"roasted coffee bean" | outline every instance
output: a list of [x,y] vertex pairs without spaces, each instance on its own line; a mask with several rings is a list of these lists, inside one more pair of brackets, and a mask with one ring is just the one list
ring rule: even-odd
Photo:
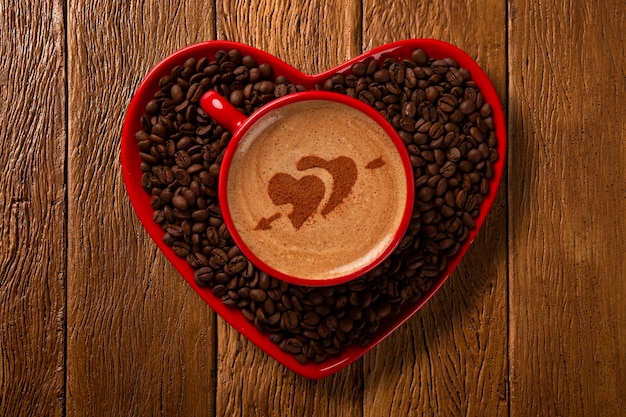
[[361,77],[365,75],[366,75],[367,69],[367,65],[364,63],[361,62],[354,64],[351,69],[352,73],[353,74],[357,77]]
[[436,122],[431,125],[431,126],[428,132],[429,136],[434,139],[441,137],[445,130],[444,131],[444,127],[440,122]]
[[211,285],[214,277],[214,270],[209,267],[201,267],[195,271],[194,275],[194,279],[197,284],[202,287],[206,287]]
[[198,103],[204,92],[202,87],[199,83],[195,83],[190,86],[187,92],[186,97],[187,100],[192,103]]
[[303,343],[300,339],[296,338],[290,338],[285,340],[279,345],[281,349],[282,349],[290,353],[295,354],[302,352],[303,344]]
[[488,194],[489,190],[489,183],[487,179],[485,178],[483,178],[480,183],[480,192],[483,196],[484,195]]
[[208,261],[206,257],[201,253],[200,252],[196,252],[194,253],[190,253],[186,258],[187,261],[192,268],[197,269],[208,265]]
[[215,270],[224,266],[228,260],[226,253],[222,250],[218,248],[216,248],[211,251],[211,255],[209,261],[209,266],[213,267]]
[[465,190],[461,189],[456,192],[455,202],[457,207],[462,208],[464,207],[467,197]]
[[468,115],[475,111],[475,105],[474,101],[466,99],[467,100],[462,101],[460,105],[459,104],[459,109],[463,115]]
[[476,148],[473,148],[468,151],[467,156],[468,161],[472,163],[472,164],[476,164],[481,161],[483,157],[480,151]]
[[472,217],[469,212],[464,212],[462,216],[462,221],[466,227],[470,228],[470,229],[475,227],[474,219]]
[[421,66],[425,65],[428,61],[428,56],[424,50],[420,48],[413,51],[411,55],[411,59],[418,65]]
[[234,274],[236,274],[242,272],[247,266],[248,261],[247,260],[244,256],[240,255],[231,259],[228,264],[229,268],[229,271]]
[[254,301],[258,303],[263,303],[267,298],[267,294],[268,293],[263,290],[259,289],[254,289],[250,291],[250,298]]
[[408,101],[403,105],[402,110],[402,115],[406,117],[412,119],[415,117],[417,111],[417,107],[414,101]]
[[374,96],[369,90],[365,90],[360,93],[358,97],[359,99],[369,105],[374,105],[374,104],[376,100]]
[[318,314],[314,312],[311,311],[306,313],[303,317],[302,323],[312,327],[316,326],[320,321],[320,318]]
[[474,169],[474,165],[468,160],[463,160],[459,162],[458,167],[459,171],[464,173],[468,173],[472,171]]
[[418,192],[417,193],[417,197],[422,201],[429,201],[432,197],[434,193],[434,191],[431,187],[425,186],[421,188],[420,188]]
[[293,310],[289,310],[282,315],[281,319],[282,325],[286,330],[293,331],[297,329],[299,325],[299,319],[297,314]]
[[179,241],[175,241],[172,245],[172,248],[176,255],[183,258],[186,258],[189,253],[191,248],[187,243]]
[[378,83],[383,84],[387,83],[390,79],[390,74],[388,70],[386,69],[380,69],[376,71],[375,71],[372,77],[373,77],[374,81]]
[[436,74],[442,74],[446,73],[449,69],[449,67],[448,63],[444,60],[435,60],[431,65],[432,71]]
[[237,107],[241,107],[244,105],[245,97],[243,91],[239,89],[231,91],[229,98],[229,100],[233,106]]
[[440,170],[441,175],[445,178],[450,178],[454,175],[456,171],[456,167],[454,162],[450,161],[449,161],[445,163],[444,164]]
[[434,86],[430,86],[425,89],[425,91],[426,99],[431,102],[434,103],[439,98],[440,94],[440,92],[438,88]]
[[378,68],[378,64],[376,60],[373,59],[369,61],[367,65],[366,74],[371,76],[372,75],[375,73]]
[[182,87],[178,84],[174,84],[171,88],[170,92],[172,98],[175,103],[181,103],[185,98],[185,93]]
[[187,200],[184,196],[180,195],[176,195],[172,197],[172,203],[174,207],[180,210],[186,210],[189,205]]
[[457,99],[454,95],[450,94],[444,94],[438,101],[438,108],[447,113],[448,113],[452,112],[455,108],[457,104]]
[[410,117],[402,117],[400,123],[400,128],[405,132],[414,132],[415,130],[415,121]]

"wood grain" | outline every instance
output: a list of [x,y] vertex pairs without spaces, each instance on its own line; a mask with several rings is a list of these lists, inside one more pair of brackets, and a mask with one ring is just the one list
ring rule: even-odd
[[317,0],[304,2],[291,0],[221,0],[217,10],[217,22],[218,38],[242,42],[264,50],[276,56],[305,73],[315,74],[331,68],[361,53],[361,2],[328,2]]
[[64,29],[62,3],[54,1],[18,2],[13,4],[3,1],[0,5],[0,105],[0,240],[0,416],[62,416],[64,396],[64,344],[66,253],[64,172],[66,144],[65,107]]
[[202,2],[166,2],[154,3],[73,1],[68,7],[68,62],[69,119],[68,191],[69,197],[68,227],[69,231],[68,276],[67,415],[88,416],[214,415],[215,371],[215,315],[169,264],[143,230],[130,207],[121,178],[118,147],[125,110],[135,89],[150,68],[168,54],[188,44],[214,37],[213,6]]
[[510,7],[510,124],[511,128],[510,191],[510,300],[511,416],[622,416],[626,407],[626,302],[626,270],[623,261],[626,250],[626,174],[624,168],[626,157],[625,129],[626,125],[626,53],[623,30],[626,25],[626,5],[621,1],[573,3],[557,2],[512,1]]
[[219,347],[217,379],[222,382],[217,386],[217,415],[222,416],[240,415],[245,416],[363,416],[362,393],[363,386],[361,368],[358,362],[334,375],[321,380],[312,381],[297,375],[274,360],[238,333],[220,318],[218,327]]
[[[296,375],[273,360],[220,319],[218,330],[218,344],[219,354],[217,379],[222,382],[217,387],[217,415],[268,416],[272,415],[331,416],[362,416],[362,380],[360,362],[341,372],[321,381],[310,381]],[[314,74],[333,67],[359,54],[360,22],[360,10],[357,4],[346,3],[269,1],[223,1],[217,12],[218,37],[246,43],[268,51],[304,72]]]
[[[506,187],[502,186],[488,219],[466,256],[440,292],[415,316],[372,352],[365,356],[364,415],[371,416],[393,415],[422,416],[438,415],[507,416],[508,363],[507,356],[507,312]],[[421,3],[403,1],[386,4],[376,1],[364,1],[363,46],[368,49],[396,40],[412,38],[435,38],[453,43],[471,55],[490,77],[502,101],[506,102],[506,34],[504,27],[506,11],[502,1],[433,2]]]

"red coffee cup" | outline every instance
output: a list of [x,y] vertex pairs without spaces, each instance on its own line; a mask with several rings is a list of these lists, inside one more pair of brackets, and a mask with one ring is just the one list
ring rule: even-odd
[[273,277],[296,285],[323,286],[340,284],[364,275],[380,264],[395,250],[405,234],[413,212],[414,190],[413,169],[405,146],[395,130],[376,110],[355,99],[332,92],[310,91],[289,94],[270,102],[247,117],[214,90],[202,96],[200,105],[206,112],[233,135],[222,160],[218,183],[218,193],[223,219],[233,239],[243,254],[257,267]]

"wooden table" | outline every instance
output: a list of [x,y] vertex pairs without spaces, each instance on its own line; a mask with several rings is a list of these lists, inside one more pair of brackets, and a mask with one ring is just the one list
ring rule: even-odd
[[[498,1],[303,1],[107,1],[2,1],[0,9],[0,179],[0,416],[301,416],[623,416],[626,411],[626,214],[626,4],[620,0],[575,2],[522,0]],[[216,316],[171,267],[142,228],[127,199],[119,166],[120,131],[129,99],[148,70],[166,55],[191,43],[213,39],[237,40],[265,50],[310,73],[326,70],[369,49],[396,40],[416,37],[438,38],[455,44],[475,58],[493,81],[507,112],[509,147],[507,171],[492,213],[469,253],[442,290],[412,319],[365,357],[334,376],[317,381],[303,380],[271,359]]]

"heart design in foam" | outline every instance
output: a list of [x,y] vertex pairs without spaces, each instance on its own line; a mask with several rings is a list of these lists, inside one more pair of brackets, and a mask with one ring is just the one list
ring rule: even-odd
[[[280,172],[274,175],[270,180],[268,186],[268,192],[273,203],[278,206],[289,204],[294,208],[288,216],[295,229],[299,229],[309,217],[313,214],[324,197],[325,189],[324,182],[314,175],[307,175],[297,180],[289,174]],[[268,219],[262,219],[263,226],[256,229],[267,229],[271,228],[271,220],[277,218],[276,213]]]
[[[244,44],[222,41],[210,41],[187,47],[169,56],[151,70],[138,89],[129,106],[122,133],[121,152],[122,173],[130,200],[139,218],[153,240],[183,277],[210,306],[236,329],[275,359],[298,374],[315,379],[333,374],[359,358],[375,346],[420,309],[441,287],[461,260],[483,223],[495,198],[504,168],[506,139],[504,115],[495,90],[484,72],[465,52],[445,42],[427,39],[413,39],[381,46],[321,74],[307,75],[267,53]],[[448,149],[448,153],[425,150],[423,163],[425,172],[431,171],[435,161],[442,164],[438,171],[416,177],[416,210],[423,210],[420,216],[433,216],[427,202],[446,186],[439,181],[444,178],[458,187],[455,200],[446,201],[442,192],[439,204],[474,206],[475,216],[454,218],[454,212],[445,227],[454,230],[462,219],[469,225],[452,253],[438,269],[425,271],[424,275],[430,276],[427,285],[422,281],[416,295],[376,323],[376,329],[367,340],[360,340],[332,355],[324,356],[322,360],[302,363],[272,340],[269,333],[259,331],[251,319],[235,306],[227,306],[211,289],[198,286],[194,279],[194,271],[187,259],[179,256],[164,240],[165,232],[156,221],[150,194],[142,187],[141,150],[135,134],[143,128],[141,119],[146,114],[146,107],[160,89],[158,81],[192,57],[214,59],[218,51],[229,51],[234,49],[253,57],[259,65],[265,63],[271,66],[274,77],[284,76],[292,83],[307,89],[320,89],[339,75],[345,77],[351,76],[354,64],[376,61],[380,64],[389,59],[399,62],[411,59],[413,50],[421,49],[432,59],[452,58],[462,68],[467,70],[481,95],[480,99],[490,106],[497,158],[491,158],[487,153],[482,157],[489,157],[489,175],[479,184],[486,190],[479,201],[471,201],[459,190],[471,187],[474,177],[466,169],[468,165],[443,163],[444,158],[454,161],[459,158],[459,148]],[[339,177],[346,168],[345,161],[303,160],[297,168],[303,175],[298,178],[286,174],[275,180],[291,192],[289,197],[278,193],[271,196],[276,205],[290,203],[294,208],[289,216],[295,228],[315,212],[326,215],[341,203],[342,195],[333,195],[320,207],[326,191],[318,178],[305,172],[311,167],[320,167],[327,170],[335,181],[350,181]],[[444,131],[444,124],[431,123],[426,127],[419,120],[416,125],[409,123],[408,130],[416,129],[415,140],[419,142],[420,133],[438,137]],[[439,92],[425,88],[420,94],[424,103],[434,97],[440,100],[439,109],[455,108],[454,96],[439,97]],[[423,224],[422,233],[433,240],[430,245],[436,249],[445,249],[454,244],[450,239],[437,240],[438,230]],[[418,268],[422,260],[404,256],[407,260],[405,266],[399,261],[388,269],[389,279],[402,268]],[[388,89],[397,95],[398,99],[388,98],[389,103],[399,102],[403,90],[388,84]],[[438,116],[437,109],[426,104],[416,110],[430,112],[434,121]],[[466,138],[482,139],[480,133],[467,125]],[[315,207],[302,203],[304,193],[314,194]],[[476,114],[475,109],[461,106],[462,114]],[[381,101],[373,96],[364,98],[376,105]],[[467,159],[479,158],[477,150],[472,150]],[[463,171],[464,175],[452,176],[455,168]],[[272,227],[270,216],[261,227]],[[405,119],[399,118],[395,122],[404,128]],[[451,77],[451,83],[460,74],[457,70]],[[369,168],[377,168],[377,161],[371,161]],[[407,113],[415,113],[415,109],[408,105]],[[385,84],[385,79],[378,79],[378,85]],[[287,325],[292,321],[285,318]],[[441,146],[442,138],[436,145]],[[197,99],[192,92],[187,93]]]
[[[307,219],[316,212],[326,193],[326,186],[320,178],[314,175],[307,175],[297,180],[290,174],[279,172],[270,179],[268,186],[268,192],[273,203],[278,206],[288,204],[292,206],[292,211],[288,216],[295,229],[300,229]],[[328,200],[319,213],[323,216],[328,215],[338,206],[351,191],[356,181],[357,175],[357,165],[350,157],[342,156],[329,160],[311,155],[300,159],[296,166],[297,170],[302,171],[318,168],[326,170],[332,177],[333,183]],[[267,230],[271,228],[271,222],[279,218],[281,213],[276,213],[268,218],[262,218],[255,230]]]

